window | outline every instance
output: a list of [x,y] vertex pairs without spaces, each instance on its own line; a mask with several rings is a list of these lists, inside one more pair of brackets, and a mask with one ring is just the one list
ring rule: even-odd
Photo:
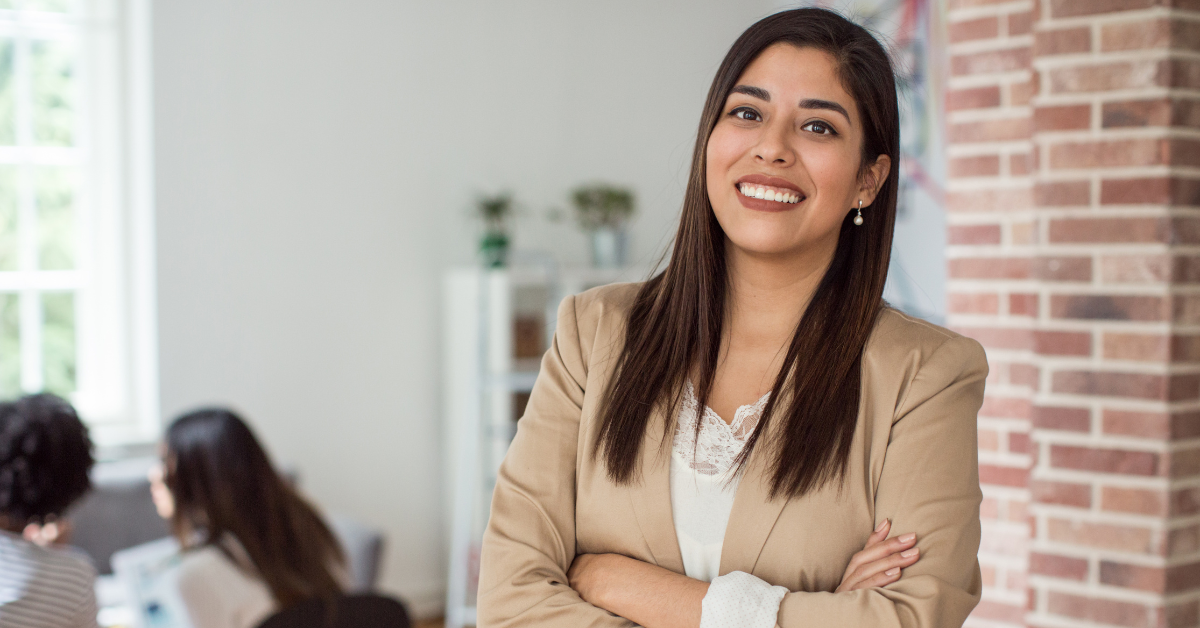
[[157,399],[150,193],[148,83],[148,0],[0,0],[0,398],[44,390],[70,398],[102,445],[149,439],[157,429]]

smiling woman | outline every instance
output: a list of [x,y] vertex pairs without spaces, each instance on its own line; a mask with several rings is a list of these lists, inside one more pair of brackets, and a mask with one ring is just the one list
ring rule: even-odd
[[978,343],[890,309],[882,300],[896,211],[899,128],[895,84],[887,54],[868,32],[830,11],[798,8],[765,18],[741,35],[718,70],[704,107],[680,224],[668,267],[647,282],[603,287],[563,301],[558,329],[497,482],[481,558],[479,625],[673,626],[960,626],[980,597],[976,423],[988,366]]

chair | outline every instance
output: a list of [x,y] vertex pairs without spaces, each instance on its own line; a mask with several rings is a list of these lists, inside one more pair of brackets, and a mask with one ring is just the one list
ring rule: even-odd
[[333,613],[327,613],[326,599],[310,599],[282,610],[263,621],[257,628],[410,628],[410,621],[404,605],[395,599],[375,594],[345,595],[334,600]]
[[346,593],[367,593],[373,590],[377,580],[383,553],[383,535],[378,531],[343,515],[332,514],[327,517],[328,523],[344,552],[349,580]]

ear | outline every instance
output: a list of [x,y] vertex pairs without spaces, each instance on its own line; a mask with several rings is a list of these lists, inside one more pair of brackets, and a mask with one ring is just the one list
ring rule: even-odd
[[867,170],[860,182],[859,193],[865,207],[871,205],[890,172],[891,161],[889,155],[881,154]]

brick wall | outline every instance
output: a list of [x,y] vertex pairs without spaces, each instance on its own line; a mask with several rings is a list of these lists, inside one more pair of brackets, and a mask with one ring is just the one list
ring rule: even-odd
[[984,601],[970,620],[972,625],[1084,626],[1196,626],[1200,620],[1200,267],[1200,0],[950,0],[948,111],[949,318],[951,325],[986,345],[993,370],[979,421],[981,480],[984,485]]

